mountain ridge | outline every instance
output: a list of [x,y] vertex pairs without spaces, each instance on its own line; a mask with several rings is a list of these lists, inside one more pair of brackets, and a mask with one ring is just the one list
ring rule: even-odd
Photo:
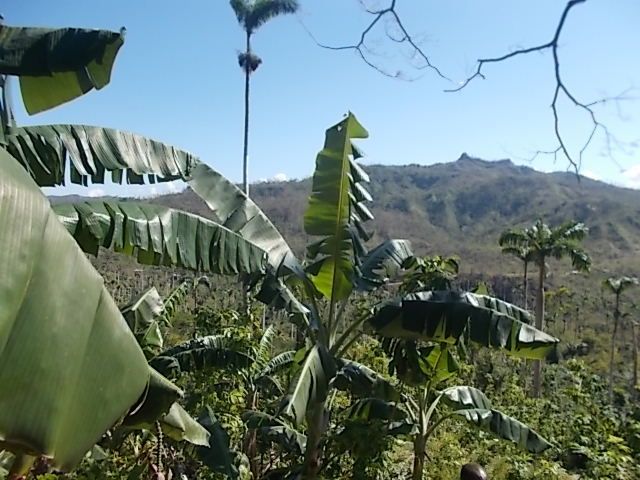
[[[501,255],[496,239],[505,228],[530,225],[539,217],[552,226],[568,220],[583,221],[591,230],[584,246],[593,253],[595,270],[632,273],[640,268],[640,191],[616,186],[568,172],[543,173],[528,166],[517,165],[508,159],[488,161],[463,153],[456,161],[424,165],[362,165],[371,177],[369,189],[373,197],[370,207],[376,218],[367,225],[376,232],[371,244],[389,238],[408,238],[418,253],[457,255],[461,258],[462,268],[467,271],[504,272],[504,261],[510,262],[512,271],[518,264]],[[311,178],[299,180],[261,182],[253,185],[251,195],[297,251],[303,255],[306,240],[302,227],[302,219],[311,187]],[[143,199],[207,216],[212,213],[190,190],[178,193]]]

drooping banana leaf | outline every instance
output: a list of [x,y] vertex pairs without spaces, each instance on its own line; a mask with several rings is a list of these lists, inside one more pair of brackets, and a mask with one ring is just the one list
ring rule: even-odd
[[312,408],[326,399],[331,381],[336,373],[336,364],[334,359],[323,345],[317,344],[309,351],[296,377],[291,385],[290,393],[284,398],[280,408],[280,413],[293,421],[298,426],[304,421],[306,413]]
[[121,309],[122,314],[137,340],[146,355],[150,355],[163,347],[164,340],[160,327],[164,323],[164,305],[163,301],[155,287],[152,287],[141,294],[139,298]]
[[153,368],[153,367],[149,368],[150,374],[149,382],[145,391],[141,398],[141,402],[133,406],[127,416],[122,421],[123,426],[136,429],[147,428],[152,425],[163,416],[168,413],[173,404],[184,396],[184,392]]
[[445,389],[442,393],[445,403],[451,407],[458,410],[467,409],[491,409],[492,407],[491,402],[482,391],[476,388],[468,386],[456,386]]
[[299,262],[284,239],[261,209],[234,184],[189,153],[169,145],[134,134],[106,128],[78,125],[46,125],[26,127],[11,128],[7,137],[9,151],[17,158],[36,180],[40,186],[51,186],[64,185],[66,181],[65,172],[68,168],[71,182],[77,184],[104,183],[106,173],[110,171],[113,182],[120,183],[126,178],[128,183],[140,184],[179,179],[184,180],[215,214],[219,223],[267,252],[269,265],[275,270],[283,268],[301,275]]
[[61,29],[16,27],[0,25],[0,74],[6,74],[20,77],[22,97],[28,114],[33,114],[52,108],[78,97],[94,89],[101,89],[109,83],[114,62],[119,49],[124,43],[124,28],[119,32],[70,28]]
[[459,367],[457,361],[450,351],[447,344],[433,344],[425,346],[419,346],[415,340],[385,338],[382,342],[383,348],[391,359],[389,365],[390,373],[395,375],[404,383],[415,386],[422,385],[429,381],[432,387],[452,376],[458,371]]
[[264,441],[276,443],[282,446],[288,451],[292,451],[299,455],[304,454],[307,438],[306,436],[281,419],[258,411],[249,411],[241,415],[248,429],[252,429],[257,431],[258,437]]
[[358,289],[368,291],[373,290],[379,287],[389,280],[392,275],[400,270],[405,260],[413,256],[410,242],[408,240],[392,239],[382,243],[370,251],[362,260],[358,282]]
[[279,372],[280,371],[289,367],[293,364],[296,351],[286,351],[277,355],[268,361],[264,368],[258,372],[256,376],[259,378],[262,377],[269,377]]
[[214,472],[225,475],[230,479],[234,480],[240,477],[240,472],[236,461],[238,455],[231,449],[229,436],[220,423],[211,408],[208,405],[197,421],[210,433],[209,442],[209,447],[200,447],[195,450],[201,461],[210,469]]
[[353,395],[359,397],[373,397],[388,401],[398,401],[400,398],[400,394],[390,382],[375,371],[364,365],[354,361],[343,359],[338,360],[338,371],[334,379],[333,384],[338,390],[344,391],[348,391]]
[[348,420],[365,422],[373,420],[400,421],[406,418],[408,415],[393,402],[389,402],[378,398],[364,398],[358,400],[344,411],[344,414]]
[[99,246],[135,256],[141,264],[179,266],[187,269],[226,274],[234,273],[260,273],[266,270],[267,253],[256,245],[215,222],[196,215],[162,206],[152,205],[139,202],[116,201],[70,203],[59,203],[53,207],[63,223],[84,251],[97,255]]
[[[238,350],[232,338],[222,335],[212,335],[193,339],[182,343],[170,348],[161,353],[159,357],[163,358],[168,357],[173,358],[178,362],[181,371],[186,372],[201,370],[207,368],[226,367],[245,368],[250,366],[254,362],[253,358],[246,353]],[[151,366],[155,365],[152,359]]]
[[371,200],[371,196],[362,185],[369,180],[367,175],[355,161],[360,154],[352,145],[351,139],[365,138],[369,135],[358,122],[353,114],[349,113],[346,119],[327,130],[324,147],[317,157],[312,189],[308,207],[304,217],[304,230],[309,236],[321,238],[307,246],[307,256],[309,263],[307,268],[317,289],[332,302],[343,300],[349,295],[353,288],[356,277],[356,269],[359,259],[367,253],[363,243],[370,237],[361,224],[373,218],[364,203]]
[[186,441],[192,444],[205,447],[209,447],[209,442],[210,434],[202,425],[193,419],[189,413],[184,410],[178,403],[174,403],[167,414],[162,417],[159,422],[164,433],[171,438],[177,441]]
[[0,148],[0,269],[4,274],[0,276],[0,386],[0,438],[4,449],[42,455],[51,458],[54,465],[63,469],[72,468],[99,439],[105,431],[116,423],[141,397],[149,381],[149,368],[143,353],[95,269],[62,225],[35,183],[8,153]]
[[464,333],[470,340],[483,346],[500,349],[511,355],[523,358],[536,359],[543,359],[554,350],[559,340],[522,321],[530,319],[530,315],[525,311],[507,303],[493,298],[466,292],[442,291],[413,293],[385,303],[375,309],[369,323],[380,335],[392,338],[419,339],[429,341],[456,344]]
[[539,453],[552,446],[551,444],[531,428],[523,423],[497,410],[471,408],[473,409],[467,409],[459,410],[453,413],[465,419],[470,423],[482,429],[489,431],[500,438],[514,442],[522,448],[532,453]]

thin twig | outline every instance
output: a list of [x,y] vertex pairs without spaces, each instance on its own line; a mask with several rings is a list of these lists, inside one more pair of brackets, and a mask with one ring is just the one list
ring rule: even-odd
[[367,65],[384,75],[393,78],[403,78],[401,72],[391,73],[385,70],[381,67],[370,60],[365,53],[373,53],[365,45],[367,37],[378,23],[385,18],[391,18],[401,34],[398,38],[389,34],[387,29],[387,35],[393,42],[402,44],[405,43],[411,46],[414,52],[414,57],[417,56],[422,59],[424,66],[413,65],[418,69],[431,69],[436,75],[445,80],[451,81],[437,66],[432,63],[429,57],[425,52],[414,40],[405,27],[400,17],[395,10],[397,0],[392,0],[387,8],[376,10],[369,9],[362,0],[359,1],[365,12],[373,16],[373,18],[366,28],[362,31],[358,42],[354,44],[337,46],[328,45],[318,41],[308,28],[301,22],[300,22],[314,42],[320,47],[325,49],[337,51],[352,50],[356,52]]
[[[599,99],[588,103],[580,101],[564,82],[561,75],[561,66],[558,53],[559,42],[565,23],[572,8],[588,0],[569,0],[564,8],[552,39],[545,43],[531,47],[518,49],[504,55],[496,57],[478,59],[475,72],[461,83],[458,87],[445,90],[445,92],[458,92],[464,89],[477,78],[486,79],[483,68],[486,64],[503,62],[514,57],[547,50],[551,50],[553,59],[554,67],[555,86],[551,106],[554,122],[554,135],[557,142],[556,148],[549,150],[538,150],[531,160],[541,155],[553,155],[555,162],[561,153],[568,161],[577,174],[581,166],[584,153],[591,144],[597,132],[601,131],[604,135],[609,158],[613,158],[613,143],[620,144],[607,127],[599,120],[593,107],[611,102],[618,104],[620,100],[629,99],[626,95],[628,90],[618,96]],[[561,95],[565,97],[576,107],[586,112],[592,122],[592,127],[585,141],[579,151],[577,159],[570,153],[561,131],[560,120],[558,109],[558,102]]]

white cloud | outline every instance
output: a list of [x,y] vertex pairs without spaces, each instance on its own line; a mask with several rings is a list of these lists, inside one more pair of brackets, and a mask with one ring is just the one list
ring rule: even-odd
[[282,182],[286,181],[288,180],[288,176],[284,173],[276,173],[272,178],[273,181]]
[[100,197],[105,196],[105,192],[103,189],[99,188],[94,188],[89,190],[87,194],[89,197]]
[[626,186],[633,188],[640,188],[640,164],[637,164],[627,169],[622,173],[625,178],[626,182]]

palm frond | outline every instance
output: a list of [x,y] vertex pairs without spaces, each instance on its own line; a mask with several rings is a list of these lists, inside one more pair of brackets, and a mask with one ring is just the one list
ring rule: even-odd
[[243,19],[244,26],[247,32],[252,33],[271,19],[281,15],[294,13],[299,9],[299,4],[297,0],[256,0],[250,7],[248,12]]

